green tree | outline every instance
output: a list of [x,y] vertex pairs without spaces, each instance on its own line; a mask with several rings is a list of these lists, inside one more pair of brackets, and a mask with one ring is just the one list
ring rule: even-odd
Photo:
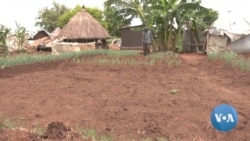
[[58,18],[62,15],[69,10],[65,5],[62,5],[54,1],[53,2],[53,7],[51,8],[46,7],[39,11],[38,14],[37,20],[35,24],[35,25],[45,29],[46,30],[50,32],[54,30],[57,26]]
[[[159,10],[156,10],[152,9],[152,5],[156,5],[158,1],[154,0],[126,0],[128,1],[120,0],[107,0],[105,4],[105,5],[109,5],[113,10],[114,12],[115,10],[114,15],[117,15],[117,20],[118,18],[122,18],[126,21],[122,23],[127,23],[127,26],[134,18],[138,18],[142,21],[142,25],[149,27],[152,31],[153,30],[153,37],[154,37],[153,42],[153,49],[155,49],[156,44],[157,34],[158,30],[155,28],[153,29],[153,25],[155,24],[156,17],[160,15]],[[110,27],[113,28],[112,24]],[[134,30],[138,30],[140,29],[136,29]],[[159,25],[155,26],[158,27],[158,26]]]
[[6,41],[6,39],[11,30],[5,26],[4,25],[0,25],[0,46],[3,51],[7,56],[8,52],[8,49]]
[[107,3],[104,3],[105,11],[104,9],[105,20],[107,24],[107,29],[111,36],[118,37],[120,37],[120,28],[130,24],[131,20],[132,19],[125,19],[123,16],[119,15],[118,14],[117,9],[113,7]]
[[171,50],[169,49],[175,50],[177,46],[181,47],[182,43],[183,26],[189,27],[195,36],[195,40],[199,41],[198,34],[199,29],[203,30],[209,26],[217,17],[218,13],[210,9],[205,8],[200,5],[202,1],[197,1],[189,3],[185,0],[159,0],[158,3],[153,6],[152,5],[152,9],[157,10],[162,14],[161,18],[155,21],[160,21],[161,24],[163,24],[159,33],[159,34],[162,38],[161,43],[164,45],[165,49]]
[[59,19],[58,17],[57,25],[61,28],[62,28],[69,22],[70,18],[71,18],[83,8],[79,5],[78,5],[73,9],[71,9],[64,13],[65,14],[60,15]]

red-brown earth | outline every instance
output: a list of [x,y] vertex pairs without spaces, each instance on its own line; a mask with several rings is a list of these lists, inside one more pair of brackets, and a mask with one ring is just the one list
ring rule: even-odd
[[[64,60],[20,66],[8,68],[0,69],[0,113],[2,117],[11,119],[20,127],[24,127],[30,130],[14,130],[3,128],[0,131],[0,140],[12,141],[51,140],[55,139],[43,136],[39,139],[31,131],[37,127],[46,128],[50,123],[60,122],[69,128],[59,126],[67,132],[72,132],[69,137],[73,140],[84,140],[78,135],[72,135],[77,132],[76,127],[80,127],[84,129],[96,129],[99,135],[110,135],[115,141],[140,140],[147,138],[153,139],[158,137],[162,137],[171,141],[250,141],[250,72],[245,72],[227,65],[223,61],[210,59],[204,54],[180,54],[181,63],[177,66],[160,63],[153,66],[121,65],[113,65],[97,64],[86,61],[79,63],[68,60]],[[214,129],[210,122],[210,115],[213,108],[222,103],[227,103],[235,107],[239,115],[239,121],[237,126],[233,131],[226,133],[222,133]],[[137,60],[144,60],[144,56],[132,57]],[[174,95],[169,92],[173,90],[178,90]],[[62,140],[63,136],[57,140]]]

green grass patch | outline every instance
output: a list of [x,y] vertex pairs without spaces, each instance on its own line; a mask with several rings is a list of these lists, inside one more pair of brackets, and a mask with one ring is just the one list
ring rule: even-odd
[[149,56],[152,62],[154,63],[158,61],[161,62],[167,63],[168,66],[178,65],[182,62],[181,61],[179,58],[179,54],[172,52],[158,52],[160,53],[155,53],[150,56]]
[[16,56],[12,56],[0,57],[0,68],[15,66],[29,64],[31,64],[39,62],[47,62],[57,60],[67,59],[72,58],[73,63],[85,63],[86,61],[90,62],[94,62],[98,64],[120,65],[141,65],[150,66],[154,65],[158,62],[162,62],[165,63],[170,66],[173,65],[178,65],[181,63],[177,53],[167,52],[154,53],[148,56],[144,57],[140,57],[138,56],[142,56],[139,51],[121,51],[99,50],[92,50],[90,51],[70,52],[59,54],[61,55],[53,55],[21,54]]
[[82,133],[84,137],[85,138],[89,138],[96,139],[97,137],[97,133],[95,129],[87,129],[82,132]]
[[112,137],[107,135],[98,135],[96,130],[92,128],[86,129],[82,128],[78,126],[76,128],[77,133],[79,133],[83,139],[92,139],[94,141],[113,141]]
[[33,131],[33,133],[39,136],[39,137],[43,136],[46,131],[46,129],[39,124],[37,122],[35,128]]
[[140,61],[133,58],[125,58],[117,57],[107,58],[103,57],[105,58],[99,58],[93,61],[99,64],[108,65],[106,64],[113,65],[134,65],[132,66],[141,65],[148,65],[151,63],[147,62],[145,61],[147,60],[140,60]]
[[9,129],[13,130],[17,127],[17,123],[12,119],[11,118],[3,117],[1,114],[0,116],[0,129]]
[[3,124],[5,128],[10,129],[15,129],[17,126],[16,122],[13,120],[9,118],[7,118],[3,120]]
[[59,54],[61,55],[46,55],[28,54],[21,54],[17,56],[13,57],[12,56],[0,57],[0,67],[8,67],[22,65],[35,63],[40,62],[46,62],[56,60],[66,59],[69,58],[74,58],[75,60],[73,61],[77,62],[81,62],[81,60],[79,60],[79,57],[84,56],[106,55],[105,56],[117,57],[132,56],[139,55],[139,52],[133,51],[118,51],[100,50],[92,50],[90,51],[71,52],[70,52]]
[[99,140],[100,141],[113,141],[112,137],[108,136],[101,136]]
[[143,139],[140,141],[168,141],[170,140],[163,138],[159,137],[154,139],[148,138]]
[[106,55],[112,57],[123,57],[136,56],[140,55],[140,52],[138,51],[122,50],[124,51],[117,51],[103,50],[105,51],[100,51],[104,53],[104,55]]
[[[123,55],[119,56],[104,56],[99,58],[95,60],[94,61],[99,64],[103,64],[120,65],[131,65],[135,66],[140,65],[148,66],[152,66],[159,62],[164,63],[170,66],[174,65],[178,65],[182,62],[181,61],[178,54],[165,52],[161,52],[159,53],[154,53],[150,55],[143,58],[129,57],[124,57]],[[135,55],[130,55],[133,56]]]
[[209,54],[209,57],[213,59],[222,59],[227,64],[232,65],[230,66],[235,67],[239,68],[244,71],[250,71],[250,58],[246,58],[242,56],[232,52],[222,52],[224,53]]

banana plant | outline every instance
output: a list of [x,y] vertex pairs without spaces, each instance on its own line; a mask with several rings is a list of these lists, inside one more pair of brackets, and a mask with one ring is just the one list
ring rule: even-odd
[[[218,14],[217,12],[212,10],[213,9],[205,8],[200,5],[201,1],[198,1],[194,3],[189,3],[185,4],[185,9],[186,9],[184,13],[181,13],[180,17],[181,25],[185,25],[191,32],[196,45],[196,49],[198,53],[199,52],[197,43],[201,41],[200,40],[199,32],[204,30],[208,28],[212,23],[212,22],[218,18]],[[177,39],[181,40],[179,39],[182,38],[182,32],[178,32],[179,37],[178,35]],[[183,45],[182,44],[182,42],[179,42],[179,46]],[[182,31],[183,29],[179,29],[179,31]],[[181,26],[179,27],[181,28]]]
[[[197,8],[202,8],[199,2],[191,3],[187,3],[186,0],[157,0],[157,3],[152,6],[153,11],[158,10],[158,15],[160,12],[161,17],[156,17],[159,19],[155,21],[157,21],[159,25],[162,25],[161,29],[159,33],[161,37],[163,46],[164,46],[166,50],[171,50],[171,49],[175,50],[176,45],[180,42],[182,32],[182,28],[185,23],[187,18],[186,14],[190,11],[196,11]],[[190,18],[192,17],[187,17]]]
[[[150,12],[152,4],[153,2],[154,4],[155,0],[107,0],[105,3],[105,5],[109,5],[116,9],[116,14],[126,19],[129,23],[131,22],[133,18],[139,18],[144,26],[146,26],[150,29],[152,29],[153,25],[153,17]],[[156,37],[153,31],[153,38],[154,36],[153,43],[153,48],[155,51]],[[142,28],[136,28],[133,30],[142,30]]]
[[121,17],[126,18],[130,20],[130,21],[134,18],[140,18],[143,24],[146,24],[146,17],[145,15],[149,12],[147,12],[149,9],[148,5],[150,0],[107,0],[105,3],[105,5],[110,5],[116,9],[118,15],[123,16]]
[[203,24],[201,19],[206,19],[207,17],[206,13],[210,13],[209,21],[212,21],[213,17],[216,17],[216,13],[210,10],[205,8],[200,5],[201,1],[197,1],[189,3],[185,0],[106,0],[106,4],[112,5],[117,10],[117,14],[121,15],[125,18],[129,19],[130,21],[134,18],[140,18],[143,24],[153,30],[154,42],[158,42],[164,46],[165,50],[175,50],[177,46],[181,46],[183,30],[183,25],[189,22],[192,17],[194,25],[191,29],[197,33],[198,29],[197,27]]

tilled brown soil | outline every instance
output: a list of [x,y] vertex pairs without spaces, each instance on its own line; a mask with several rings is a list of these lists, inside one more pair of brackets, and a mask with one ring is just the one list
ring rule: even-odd
[[[57,61],[0,69],[0,115],[11,118],[20,125],[24,125],[31,130],[37,126],[45,127],[51,123],[59,121],[70,127],[72,132],[76,132],[75,127],[82,127],[86,129],[92,128],[97,130],[99,135],[110,135],[115,141],[138,140],[149,138],[153,139],[158,137],[162,137],[171,141],[250,141],[250,73],[241,71],[226,65],[225,63],[219,60],[211,60],[206,55],[200,54],[180,54],[181,64],[177,66],[171,66],[160,63],[154,66],[110,65],[105,65],[89,63],[78,63],[70,61]],[[210,122],[210,114],[213,108],[221,103],[227,103],[232,105],[237,109],[239,116],[239,122],[236,129],[228,133],[223,133],[219,132],[213,128]],[[0,130],[0,140],[9,140],[13,141],[30,140],[38,140],[35,135],[29,132],[19,131]],[[75,140],[82,140],[78,135],[72,135],[70,139]],[[180,93],[170,94],[171,90],[178,90]],[[134,59],[143,59],[143,55]],[[49,140],[49,138],[42,138],[41,140]]]

